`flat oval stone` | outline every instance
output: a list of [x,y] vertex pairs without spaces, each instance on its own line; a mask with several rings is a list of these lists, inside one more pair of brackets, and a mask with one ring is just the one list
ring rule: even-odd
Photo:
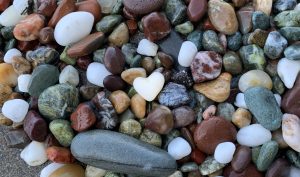
[[266,143],[261,147],[261,148],[256,164],[259,171],[266,171],[272,163],[276,156],[278,152],[278,143],[275,141],[270,141]]
[[258,124],[251,124],[251,125],[244,127],[239,130],[237,134],[237,140],[240,145],[248,146],[250,147],[254,147],[259,146],[271,140],[272,136],[270,131],[263,127],[262,125]]
[[277,102],[272,92],[269,90],[263,87],[254,87],[250,88],[244,92],[245,96],[245,101],[247,106],[250,111],[255,117],[258,122],[264,127],[270,130],[275,130],[279,128],[281,124],[282,116],[283,115]]
[[195,22],[196,22],[202,19],[202,18],[205,14],[207,11],[207,0],[190,0],[190,2],[187,9],[187,14],[190,21]]
[[147,14],[154,11],[160,9],[164,2],[164,0],[151,0],[153,1],[145,0],[124,0],[123,3],[126,9],[127,10],[134,14],[139,15]]
[[249,147],[243,146],[239,146],[236,150],[232,162],[231,160],[231,165],[234,170],[238,172],[240,172],[244,171],[249,164],[250,164],[251,160],[251,149]]
[[80,161],[89,165],[103,169],[109,170],[122,173],[139,175],[146,176],[167,176],[171,175],[175,171],[177,167],[176,162],[167,152],[160,149],[156,147],[138,140],[132,137],[122,134],[115,132],[103,130],[93,130],[87,132],[78,134],[72,141],[71,150],[72,154]]
[[252,87],[254,87],[259,86],[264,87],[270,90],[271,90],[273,85],[272,82],[272,81],[269,75],[263,71],[259,70],[250,70],[241,76],[239,80],[239,90],[243,92],[244,92],[248,89]]
[[104,58],[104,64],[107,70],[113,74],[118,74],[122,73],[123,70],[125,65],[125,58],[121,50],[117,47],[108,47],[106,50]]

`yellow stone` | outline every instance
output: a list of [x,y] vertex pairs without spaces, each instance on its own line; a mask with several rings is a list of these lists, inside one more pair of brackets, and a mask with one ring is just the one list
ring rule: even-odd
[[1,113],[0,114],[0,125],[11,126],[13,123],[13,121],[12,121],[6,117]]
[[12,92],[12,88],[6,85],[0,84],[0,106],[1,106],[3,105],[5,101],[7,101]]
[[18,75],[14,70],[11,64],[6,63],[2,63],[1,65],[0,63],[0,84],[2,84],[7,85],[11,87],[15,87],[17,85],[17,81]]
[[272,8],[272,6],[273,0],[255,0],[253,1],[254,5],[255,11],[261,11],[268,15],[270,15]]
[[110,43],[110,44],[120,47],[124,44],[128,42],[129,40],[129,31],[127,25],[125,23],[121,23],[110,35],[108,38],[108,39]]
[[53,173],[48,176],[50,177],[85,177],[85,172],[83,168],[82,167],[82,166],[75,164],[67,164],[63,166],[54,171]]
[[131,109],[135,116],[136,117],[140,119],[144,118],[146,113],[146,100],[138,94],[135,94],[131,99]]
[[119,90],[112,92],[109,97],[109,99],[114,107],[117,113],[119,114],[123,112],[129,107],[130,103],[130,99],[127,94],[123,91]]
[[133,82],[135,78],[140,77],[145,77],[143,78],[147,77],[146,72],[147,71],[143,68],[131,68],[126,70],[121,73],[121,78],[126,82],[131,85],[133,85]]
[[216,102],[223,102],[229,97],[230,93],[230,86],[231,78],[232,78],[231,74],[224,72],[226,73],[222,73],[217,79],[210,81],[197,84],[194,85],[194,90],[198,91],[198,92],[203,94],[210,99]]
[[232,118],[232,122],[239,128],[242,128],[246,126],[250,125],[252,117],[251,113],[247,110],[243,108],[238,108],[234,113]]

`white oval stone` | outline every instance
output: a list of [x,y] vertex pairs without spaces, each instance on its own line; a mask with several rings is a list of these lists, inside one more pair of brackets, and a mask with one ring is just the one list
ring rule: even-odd
[[272,89],[272,81],[269,75],[263,71],[259,70],[251,70],[247,72],[240,77],[238,85],[239,85],[239,90],[243,92],[244,92],[249,88],[253,87],[258,86],[264,87],[270,90]]
[[299,177],[300,175],[300,169],[294,166],[291,166],[290,169],[289,177]]
[[234,153],[236,149],[235,145],[231,142],[225,142],[218,144],[218,145],[215,150],[214,155],[214,157],[217,162],[225,164],[231,162],[233,158]]
[[62,18],[60,19],[55,28],[54,32],[54,36],[57,43],[62,46],[66,46],[79,41],[85,37],[90,34],[91,31],[94,23],[94,17],[91,13],[87,12],[80,11],[78,12],[73,12],[66,15]]
[[151,56],[156,56],[158,48],[158,47],[159,46],[154,43],[146,39],[142,39],[139,43],[137,50],[137,54],[138,53],[142,55]]
[[13,48],[9,50],[5,53],[4,57],[4,61],[7,63],[12,63],[12,60],[14,56],[22,56],[22,54],[18,49],[14,48]]
[[284,58],[282,58],[278,63],[277,67],[277,71],[279,76],[287,88],[291,89],[293,87],[296,80],[297,76],[300,71],[300,60],[291,60]]
[[300,11],[300,3],[299,3],[295,6],[294,10],[296,10]]
[[71,85],[76,86],[79,84],[79,74],[77,70],[73,66],[69,65],[65,67],[61,72],[59,78],[59,83],[66,83]]
[[111,75],[111,73],[107,70],[103,64],[95,62],[94,62],[90,64],[89,65],[87,69],[87,78],[89,82],[95,85],[102,87],[104,87],[103,82],[104,78],[109,75]]
[[55,171],[60,168],[64,166],[65,164],[56,163],[52,163],[43,168],[40,174],[40,177],[48,177]]
[[2,108],[2,112],[4,116],[10,119],[14,122],[22,122],[24,119],[28,111],[29,105],[27,102],[21,99],[12,99],[14,100],[9,100],[5,102]]
[[13,7],[12,5],[8,7],[5,11],[1,13],[0,18],[0,24],[3,26],[9,27],[10,26],[15,26],[17,24],[27,16],[25,15],[20,15],[14,7],[14,5]]
[[145,100],[149,101],[153,101],[163,88],[165,80],[164,76],[160,73],[158,72],[154,72],[147,78],[139,77],[134,80],[133,85],[133,86],[137,93],[142,96]]
[[13,5],[16,10],[19,14],[27,14],[27,10],[29,6],[29,0],[14,0],[13,3]]
[[291,114],[284,114],[282,120],[282,130],[283,138],[288,145],[293,149],[298,152],[300,152],[300,120],[298,116]]
[[26,92],[27,94],[28,90],[28,86],[31,78],[31,74],[23,74],[19,76],[18,79],[18,87],[21,92]]
[[85,177],[104,177],[106,173],[106,170],[98,168],[88,165],[87,166],[85,172]]
[[251,147],[254,147],[259,146],[271,140],[272,136],[270,131],[263,127],[262,125],[258,124],[253,124],[248,126],[247,126],[240,129],[237,134],[237,140],[239,144]]
[[182,43],[179,53],[178,58],[178,62],[181,66],[186,67],[190,67],[191,63],[198,51],[196,46],[193,42],[189,41],[186,41]]
[[168,153],[176,160],[178,160],[190,154],[191,152],[191,147],[188,142],[184,139],[180,137],[177,137],[170,142],[168,146]]
[[21,158],[30,166],[36,166],[41,165],[47,161],[46,147],[43,143],[35,141],[32,141],[29,145],[24,148],[20,155]]
[[245,93],[238,93],[236,96],[236,98],[234,104],[236,106],[240,108],[248,109],[245,101],[244,94]]

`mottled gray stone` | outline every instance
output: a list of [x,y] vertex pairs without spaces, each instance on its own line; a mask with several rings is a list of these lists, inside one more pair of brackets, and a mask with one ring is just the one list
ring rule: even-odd
[[259,171],[265,171],[269,168],[276,156],[278,151],[278,143],[275,141],[271,141],[264,143],[261,148],[260,151],[256,164]]
[[213,156],[208,156],[210,157],[207,157],[203,163],[199,166],[200,173],[203,175],[208,175],[213,173],[223,168],[227,164],[222,164],[216,161]]
[[71,151],[75,158],[82,162],[92,166],[121,173],[140,175],[147,176],[167,176],[171,175],[175,171],[177,167],[176,162],[167,152],[160,149],[156,147],[138,140],[129,136],[115,132],[103,130],[94,130],[78,134],[73,140],[71,146]]

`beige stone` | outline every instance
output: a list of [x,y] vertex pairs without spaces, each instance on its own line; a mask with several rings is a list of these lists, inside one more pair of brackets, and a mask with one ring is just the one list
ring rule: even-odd
[[107,171],[99,168],[98,168],[88,165],[87,166],[85,172],[85,177],[101,177],[105,176],[106,172]]
[[242,128],[246,126],[250,125],[252,117],[251,113],[246,109],[242,108],[238,108],[234,113],[232,118],[232,122],[239,128]]
[[0,84],[2,84],[7,85],[11,87],[15,87],[17,85],[17,81],[18,75],[14,70],[11,64],[5,63],[1,63],[0,66]]
[[6,117],[1,113],[0,114],[0,125],[11,126],[13,123],[13,121],[12,121]]
[[112,92],[109,97],[109,99],[114,107],[117,113],[119,114],[123,112],[129,107],[130,103],[130,99],[127,94],[123,91],[119,90]]
[[108,38],[109,42],[113,45],[120,47],[124,44],[128,42],[129,40],[129,31],[127,25],[125,23],[121,23],[117,28],[115,28],[113,32],[112,32]]
[[3,105],[5,101],[7,101],[12,92],[12,88],[6,85],[0,84],[0,106],[1,106]]
[[16,73],[20,75],[23,74],[30,74],[31,72],[32,66],[30,62],[24,58],[19,56],[15,56],[14,58],[13,56],[12,64],[13,68]]
[[83,168],[82,167],[82,166],[75,164],[67,164],[59,168],[49,175],[49,177],[85,177],[85,172]]
[[135,94],[131,99],[131,109],[135,116],[136,117],[140,119],[144,118],[146,113],[146,100],[138,94]]
[[147,75],[146,74],[146,70],[143,68],[132,68],[128,69],[122,72],[121,74],[121,78],[126,82],[131,85],[132,85],[135,78],[140,77],[144,77],[144,79]]
[[273,0],[253,0],[253,4],[255,9],[255,11],[261,11],[268,15],[270,15],[272,8],[272,6]]

